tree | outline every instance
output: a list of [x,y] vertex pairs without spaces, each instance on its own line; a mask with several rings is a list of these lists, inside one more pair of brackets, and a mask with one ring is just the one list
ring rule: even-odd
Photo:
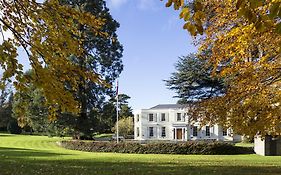
[[[44,96],[43,97],[43,93],[42,89],[37,88],[32,84],[30,83],[27,87],[29,88],[22,91],[18,91],[15,93],[13,105],[13,116],[14,118],[19,120],[20,122],[18,123],[24,123],[27,125],[24,127],[31,127],[34,132],[39,133],[45,133],[48,131],[49,125],[52,122],[48,120],[48,108],[46,105],[46,100]],[[35,72],[29,71],[24,74],[28,74],[30,75]],[[25,119],[25,121],[21,121],[21,119]],[[21,115],[25,115],[22,118]],[[22,107],[22,104],[26,104],[24,105]]]
[[[106,133],[111,132],[112,126],[113,128],[115,124],[117,119],[116,104],[116,98],[113,97],[107,101],[102,108],[103,109],[99,112],[94,113],[94,111],[89,115],[93,115],[94,120],[93,125],[94,126],[93,128],[95,132],[104,133]],[[131,98],[128,95],[124,94],[119,94],[118,97],[118,101],[119,107],[118,105],[119,113],[119,119],[127,118],[128,117],[132,117],[133,115],[131,107],[129,105],[127,100]]]
[[7,130],[7,127],[9,123],[13,118],[12,117],[12,112],[13,94],[8,87],[9,87],[9,85],[5,85],[4,89],[1,90],[0,101],[0,126],[1,130]]
[[[29,89],[21,92],[17,91],[14,96],[13,111],[13,118],[19,118],[19,115],[25,115],[26,121],[21,121],[21,123],[26,123],[26,126],[32,128],[32,131],[38,133],[59,136],[72,136],[75,138],[79,136],[80,139],[92,139],[93,132],[105,133],[110,132],[116,121],[116,99],[113,98],[105,102],[102,109],[93,109],[89,112],[87,120],[83,120],[86,122],[80,127],[85,127],[90,133],[84,133],[82,132],[77,135],[77,118],[80,116],[74,116],[70,113],[61,113],[59,118],[57,120],[53,121],[48,120],[48,108],[46,105],[46,100],[41,90],[37,88],[31,84],[28,84]],[[133,115],[131,107],[129,107],[127,101],[130,97],[124,94],[120,94],[120,108],[123,109],[119,112],[120,114],[120,118],[122,118]],[[32,70],[25,73],[28,74],[33,74]],[[27,105],[22,106],[23,103],[26,103]]]
[[[72,93],[66,90],[65,83],[67,83],[71,89],[78,89],[81,76],[86,80],[101,85],[107,84],[102,81],[99,75],[93,70],[84,70],[77,64],[75,64],[68,58],[73,55],[78,59],[82,59],[86,51],[83,45],[83,35],[85,34],[80,32],[78,23],[84,25],[96,35],[101,37],[110,38],[109,41],[115,43],[115,38],[113,38],[106,33],[100,30],[104,23],[104,20],[89,13],[83,12],[76,8],[61,4],[58,0],[50,0],[40,3],[36,1],[26,0],[16,1],[8,0],[0,0],[0,7],[1,14],[0,19],[0,31],[3,41],[0,45],[0,55],[1,59],[0,64],[4,72],[1,81],[9,80],[12,81],[16,89],[22,91],[26,89],[26,83],[33,82],[35,86],[42,89],[43,93],[46,98],[46,102],[49,107],[49,119],[55,119],[57,111],[66,111],[75,113],[79,112],[79,106]],[[17,57],[18,55],[17,47],[24,48],[31,66],[35,73],[32,77],[23,75],[23,66],[18,61]],[[13,38],[5,38],[5,31],[12,32]]]
[[217,77],[212,76],[213,67],[208,64],[207,60],[199,58],[197,58],[195,54],[191,54],[184,57],[180,57],[178,61],[175,66],[176,70],[168,80],[165,80],[167,88],[168,86],[170,90],[175,90],[178,95],[176,96],[182,100],[180,101],[186,103],[190,102],[194,102],[205,99],[208,99],[212,97],[219,96],[224,94],[225,89],[223,81]]
[[11,134],[20,134],[22,131],[21,127],[18,126],[18,124],[17,120],[13,119],[11,119],[8,124],[7,127],[7,131]]
[[[180,4],[176,5],[177,9],[183,7],[180,16],[186,20],[185,28],[193,35],[204,34],[202,37],[198,37],[200,45],[200,50],[211,50],[211,55],[207,59],[209,63],[213,65],[213,75],[222,77],[227,85],[226,93],[222,96],[216,97],[206,100],[202,100],[197,107],[197,115],[206,122],[216,123],[233,128],[235,132],[252,136],[257,133],[264,134],[280,135],[281,131],[280,104],[280,81],[281,77],[280,72],[280,43],[281,39],[280,32],[280,1],[239,1],[226,0],[218,2],[213,0],[207,0],[199,1],[196,0],[190,4],[183,4],[185,1],[172,1]],[[171,1],[166,5],[171,5]],[[217,72],[218,68],[221,71]]]
[[[96,120],[94,115],[96,112],[100,113],[106,103],[106,99],[112,96],[114,92],[113,88],[113,83],[123,69],[123,65],[121,60],[123,48],[118,39],[116,31],[119,26],[119,23],[113,19],[108,9],[104,0],[62,0],[59,2],[70,6],[83,12],[87,12],[97,17],[106,20],[100,30],[101,32],[106,33],[109,37],[98,36],[86,25],[82,23],[78,23],[80,33],[82,33],[83,39],[82,45],[84,48],[84,55],[81,55],[81,58],[73,56],[71,57],[71,61],[76,64],[82,69],[88,71],[94,70],[104,81],[109,86],[98,85],[94,82],[90,81],[86,78],[81,76],[80,81],[76,90],[70,90],[79,103],[79,113],[74,116],[75,122],[75,126],[73,126],[78,135],[81,133],[84,135],[91,135],[93,128],[93,120]],[[69,123],[73,125],[73,120]],[[113,37],[115,41],[111,41]],[[63,118],[59,119],[63,121]]]
[[[207,0],[194,0],[190,1],[178,0],[166,0],[166,7],[173,6],[175,10],[181,10],[180,14],[180,18],[185,21],[183,28],[187,30],[194,36],[199,34],[203,35],[204,31],[210,22],[212,17],[218,12],[222,15],[220,19],[222,19],[225,17],[221,10],[229,7],[229,5],[235,8],[235,12],[241,17],[245,18],[249,23],[255,25],[256,29],[262,32],[266,28],[272,28],[276,29],[275,32],[281,34],[281,23],[279,19],[281,11],[281,2],[278,0],[267,0],[269,1],[261,0],[224,0],[219,3],[214,0],[209,1]],[[228,11],[231,13],[234,11]]]
[[[118,128],[119,134],[125,137],[126,138],[129,136],[127,135],[132,135],[134,131],[133,117],[127,117],[120,119],[118,123]],[[113,132],[116,132],[117,122],[114,127],[112,129]]]

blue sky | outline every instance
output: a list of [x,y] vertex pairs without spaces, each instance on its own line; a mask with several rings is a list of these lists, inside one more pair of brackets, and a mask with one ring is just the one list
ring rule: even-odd
[[134,110],[149,108],[158,104],[176,103],[177,99],[173,98],[175,94],[174,92],[166,88],[164,79],[168,79],[173,71],[175,70],[174,65],[177,61],[179,56],[183,56],[196,51],[191,38],[187,31],[182,29],[183,23],[178,17],[178,12],[173,10],[172,8],[166,8],[164,2],[159,0],[106,0],[107,4],[114,19],[116,19],[121,25],[118,31],[119,40],[120,40],[124,47],[123,60],[124,66],[124,70],[121,75],[119,81],[119,92],[127,94],[131,97],[129,103]]

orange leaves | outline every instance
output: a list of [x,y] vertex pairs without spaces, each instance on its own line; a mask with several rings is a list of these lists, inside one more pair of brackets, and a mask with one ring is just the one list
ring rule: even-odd
[[281,66],[281,26],[280,22],[281,14],[281,0],[275,0],[269,1],[261,0],[202,0],[196,1],[191,5],[183,7],[179,17],[187,21],[183,28],[188,30],[194,36],[204,33],[204,37],[200,38],[200,50],[210,52],[207,58],[210,63],[214,65],[214,75],[223,77],[227,88],[227,92],[219,97],[200,102],[197,109],[199,113],[203,111],[204,115],[200,115],[206,120],[233,128],[236,132],[253,136],[258,132],[263,135],[268,134],[281,135],[281,117],[279,117],[281,112],[280,99],[281,101],[281,76],[280,72]]

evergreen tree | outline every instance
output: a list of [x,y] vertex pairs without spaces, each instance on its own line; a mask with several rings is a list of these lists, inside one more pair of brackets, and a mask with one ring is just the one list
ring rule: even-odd
[[[100,30],[108,35],[108,37],[104,37],[98,36],[94,33],[85,25],[78,23],[79,28],[81,33],[84,33],[80,36],[84,36],[83,41],[84,50],[85,50],[83,57],[78,58],[74,57],[71,58],[72,62],[78,65],[85,70],[92,70],[99,74],[100,78],[104,80],[102,85],[96,83],[88,80],[81,77],[78,90],[73,93],[75,97],[80,103],[80,114],[73,119],[76,121],[71,121],[69,125],[76,125],[73,126],[77,136],[82,133],[84,135],[90,135],[93,129],[93,123],[95,120],[96,114],[101,112],[105,103],[106,99],[114,94],[113,88],[108,87],[113,87],[113,83],[123,69],[123,65],[121,60],[123,49],[117,37],[116,31],[120,24],[112,18],[104,0],[61,0],[61,3],[69,5],[82,11],[90,13],[99,18],[105,19],[105,23]],[[66,116],[63,113],[62,116]],[[68,121],[68,117],[66,117]]]
[[180,57],[178,61],[175,66],[176,70],[168,80],[163,80],[166,82],[166,86],[170,89],[176,91],[177,95],[180,99],[179,103],[187,103],[190,101],[198,101],[218,96],[224,94],[225,88],[224,82],[221,78],[217,78],[212,75],[213,67],[204,59],[199,58],[194,54],[187,55],[189,56]]
[[7,130],[7,127],[9,123],[12,119],[12,108],[13,98],[13,94],[8,87],[10,85],[6,85],[1,91],[0,100],[0,130]]

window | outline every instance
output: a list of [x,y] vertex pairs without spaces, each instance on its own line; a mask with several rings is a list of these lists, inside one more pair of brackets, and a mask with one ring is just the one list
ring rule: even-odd
[[166,128],[164,127],[162,127],[162,135],[161,133],[162,137],[166,137]]
[[206,136],[210,136],[210,127],[208,126],[206,126]]
[[153,121],[153,114],[149,114],[149,121]]
[[222,132],[223,136],[227,136],[227,130],[225,129],[224,128]]
[[139,114],[137,114],[137,122],[139,122]]
[[152,137],[154,136],[153,129],[153,127],[149,127],[149,136]]
[[197,136],[198,135],[197,126],[193,126],[193,136]]
[[165,113],[161,113],[161,121],[165,121],[166,120],[165,115]]
[[138,126],[137,128],[137,137],[141,136],[140,135],[140,131]]
[[177,113],[177,121],[181,121],[182,120],[181,117],[181,113]]

